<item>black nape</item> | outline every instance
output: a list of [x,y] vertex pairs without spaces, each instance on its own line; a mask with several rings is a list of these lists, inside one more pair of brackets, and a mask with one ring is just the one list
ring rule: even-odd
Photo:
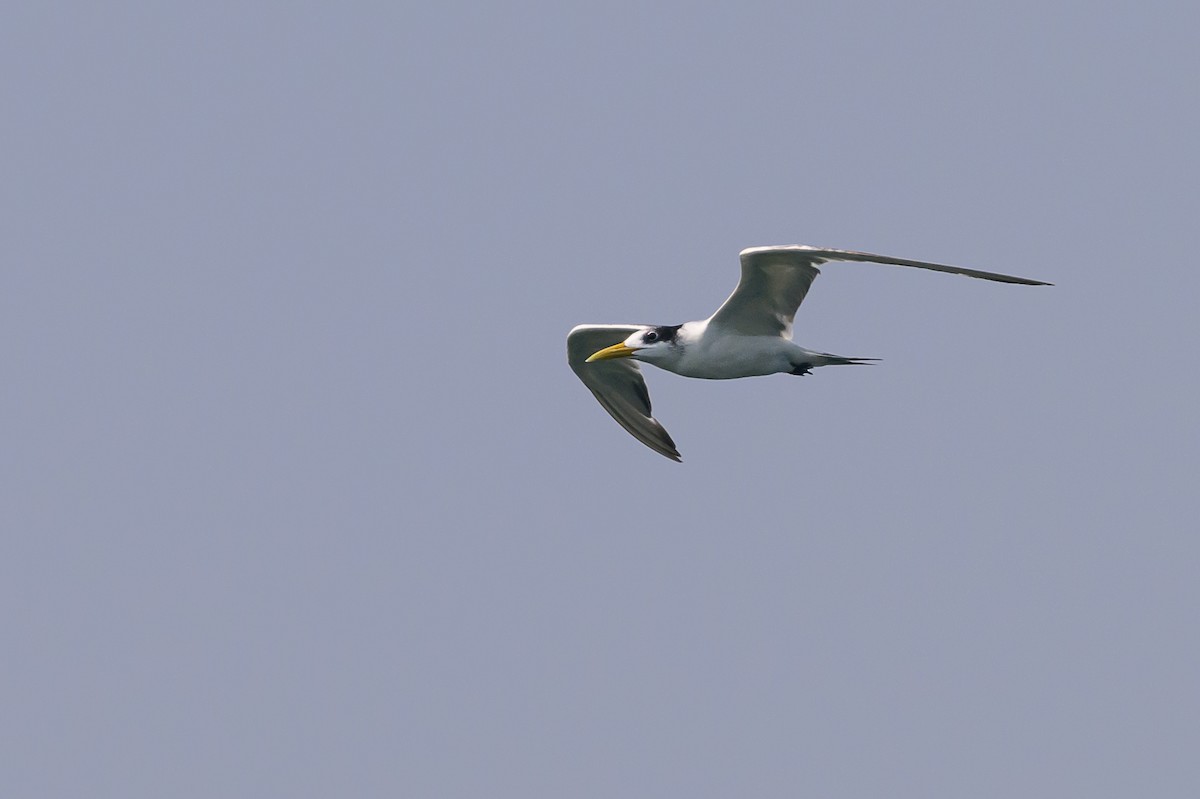
[[656,339],[660,341],[665,341],[669,342],[674,341],[677,333],[683,324],[671,326],[659,326],[654,328],[654,332],[657,334]]

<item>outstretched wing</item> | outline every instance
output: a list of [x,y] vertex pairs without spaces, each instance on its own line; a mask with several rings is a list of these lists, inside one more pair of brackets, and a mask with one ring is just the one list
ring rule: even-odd
[[858,261],[920,268],[1001,282],[1028,285],[1051,285],[1044,282],[1002,274],[869,253],[798,245],[748,248],[740,253],[742,276],[737,288],[709,320],[709,325],[743,335],[775,335],[790,337],[794,315],[819,271],[818,266],[828,261]]
[[572,369],[610,415],[633,436],[650,448],[675,461],[680,461],[681,457],[668,433],[651,415],[651,404],[648,392],[637,362],[628,358],[613,359],[585,363],[586,359],[595,352],[624,340],[643,327],[634,325],[580,325],[571,330],[567,338],[568,362]]

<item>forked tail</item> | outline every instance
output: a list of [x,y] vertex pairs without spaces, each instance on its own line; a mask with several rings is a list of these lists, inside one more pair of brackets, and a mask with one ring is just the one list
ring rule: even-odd
[[881,359],[874,358],[849,358],[826,353],[821,353],[808,351],[803,358],[793,363],[793,368],[789,373],[793,375],[803,375],[810,374],[813,368],[829,365],[871,365]]
[[822,353],[820,362],[814,365],[871,365],[882,360],[878,358],[849,358]]

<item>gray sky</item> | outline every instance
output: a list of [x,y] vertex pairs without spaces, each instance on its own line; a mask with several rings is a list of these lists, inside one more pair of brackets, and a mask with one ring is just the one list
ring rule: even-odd
[[[1200,790],[1200,540],[1197,536],[1197,157],[1195,10],[1187,3],[918,3],[536,4],[32,4],[8,10],[0,35],[2,454],[0,777],[8,795],[35,797],[729,797],[1192,797]],[[867,265],[829,265],[797,318],[797,339],[809,348],[884,359],[880,366],[728,382],[695,381],[648,369],[655,409],[686,458],[679,466],[640,446],[605,414],[565,366],[564,333],[577,322],[678,322],[707,316],[734,286],[741,247],[785,242],[857,248],[1051,280],[1048,290]]]

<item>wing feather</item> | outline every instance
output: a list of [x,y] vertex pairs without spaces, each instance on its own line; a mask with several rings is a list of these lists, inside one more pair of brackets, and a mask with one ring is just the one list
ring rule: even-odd
[[740,253],[742,274],[740,282],[731,295],[709,320],[710,325],[744,335],[777,335],[790,338],[793,318],[819,271],[818,265],[831,261],[858,261],[919,268],[1000,282],[1028,285],[1052,285],[1044,282],[1003,274],[863,252],[795,245],[748,248]]
[[626,430],[645,445],[668,458],[679,461],[681,457],[671,437],[657,420],[652,417],[650,397],[637,362],[627,358],[606,360],[586,363],[586,359],[596,351],[620,342],[643,327],[635,325],[581,325],[571,329],[567,339],[568,363],[579,378],[609,414]]

